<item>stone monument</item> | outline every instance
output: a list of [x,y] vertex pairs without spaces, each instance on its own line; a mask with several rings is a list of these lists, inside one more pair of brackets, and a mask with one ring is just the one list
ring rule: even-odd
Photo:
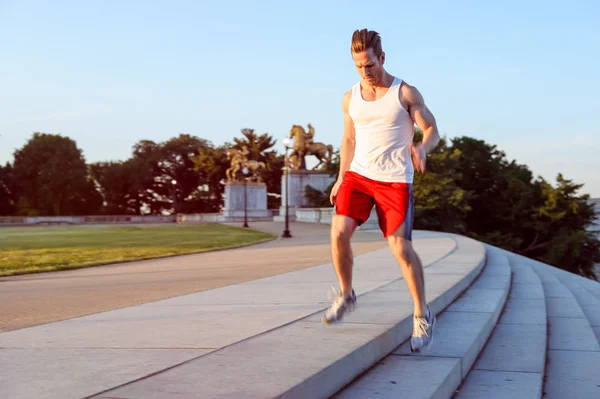
[[[285,216],[286,192],[286,182],[289,181],[288,200],[288,210],[291,220],[295,220],[295,210],[300,207],[311,207],[305,197],[305,187],[308,185],[320,191],[324,192],[327,188],[337,177],[331,176],[327,169],[330,165],[333,153],[333,146],[318,142],[313,141],[315,131],[311,124],[308,124],[308,133],[301,125],[293,125],[289,137],[293,141],[291,146],[286,149],[286,154],[288,149],[292,151],[286,158],[286,169],[282,176],[281,189],[282,193],[281,200],[280,215],[276,220],[282,220]],[[312,169],[308,170],[306,166],[306,157],[315,156],[319,162]]]
[[266,218],[270,215],[267,206],[267,188],[259,172],[265,169],[265,163],[253,160],[248,160],[247,156],[249,152],[246,146],[242,146],[242,150],[232,148],[227,151],[227,158],[230,162],[230,166],[226,171],[227,182],[225,188],[225,204],[223,212],[224,221],[240,221],[244,219],[245,211],[247,216],[248,220],[259,218]]

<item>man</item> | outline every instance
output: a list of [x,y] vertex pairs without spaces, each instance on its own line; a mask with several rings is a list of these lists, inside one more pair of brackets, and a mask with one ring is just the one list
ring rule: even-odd
[[[338,178],[332,190],[330,200],[337,210],[332,222],[331,235],[333,264],[340,284],[340,292],[323,317],[323,322],[327,324],[341,321],[345,313],[353,310],[356,304],[356,297],[352,285],[353,256],[351,246],[351,238],[356,228],[369,218],[372,207],[376,207],[380,228],[398,262],[414,302],[414,327],[411,339],[411,350],[417,351],[430,346],[436,319],[426,302],[422,263],[412,247],[412,229],[414,208],[412,186],[414,171],[425,173],[426,156],[440,141],[435,119],[424,103],[423,98],[417,89],[384,70],[385,54],[382,50],[380,37],[377,32],[364,29],[355,31],[352,37],[351,54],[361,79],[343,96],[344,130],[340,154],[340,170]],[[413,145],[414,123],[424,132],[424,138],[417,146]]]
[[313,144],[314,132],[315,132],[314,129],[310,123],[308,125],[308,131],[305,136],[305,146],[308,147]]

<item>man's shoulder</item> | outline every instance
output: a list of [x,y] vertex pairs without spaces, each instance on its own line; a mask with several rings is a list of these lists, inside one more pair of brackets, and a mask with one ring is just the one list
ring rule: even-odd
[[344,93],[342,97],[342,104],[344,111],[348,111],[350,104],[354,91],[357,87],[360,88],[361,81],[359,80],[349,89],[345,92]]
[[342,101],[342,107],[344,111],[347,111],[348,110],[352,95],[352,89],[350,89],[343,94]]
[[362,88],[361,87],[361,80],[357,80],[344,94],[345,95],[350,95],[352,94],[354,90]]
[[411,95],[418,91],[416,87],[410,84],[404,80],[401,80],[400,91],[404,94]]
[[400,97],[401,101],[406,102],[406,104],[410,105],[421,102],[422,98],[421,94],[418,89],[414,86],[410,84],[403,80],[399,92]]

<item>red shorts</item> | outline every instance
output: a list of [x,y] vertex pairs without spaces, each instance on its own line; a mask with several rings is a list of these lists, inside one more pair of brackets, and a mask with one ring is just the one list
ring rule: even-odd
[[360,225],[367,221],[375,204],[378,217],[378,223],[384,237],[394,235],[402,237],[408,240],[412,240],[412,232],[414,216],[414,202],[412,184],[408,183],[399,183],[381,182],[367,178],[354,172],[349,171],[345,173],[344,179],[338,191],[335,201],[335,210],[337,215],[343,215],[355,219]]

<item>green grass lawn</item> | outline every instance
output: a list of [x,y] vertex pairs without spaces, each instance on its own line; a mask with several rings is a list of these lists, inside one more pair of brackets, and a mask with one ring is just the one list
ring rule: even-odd
[[70,269],[120,262],[202,252],[221,249],[233,248],[266,241],[273,239],[274,235],[247,229],[217,224],[203,224],[201,225],[151,225],[119,226],[21,227],[12,227],[0,228],[0,276]]

